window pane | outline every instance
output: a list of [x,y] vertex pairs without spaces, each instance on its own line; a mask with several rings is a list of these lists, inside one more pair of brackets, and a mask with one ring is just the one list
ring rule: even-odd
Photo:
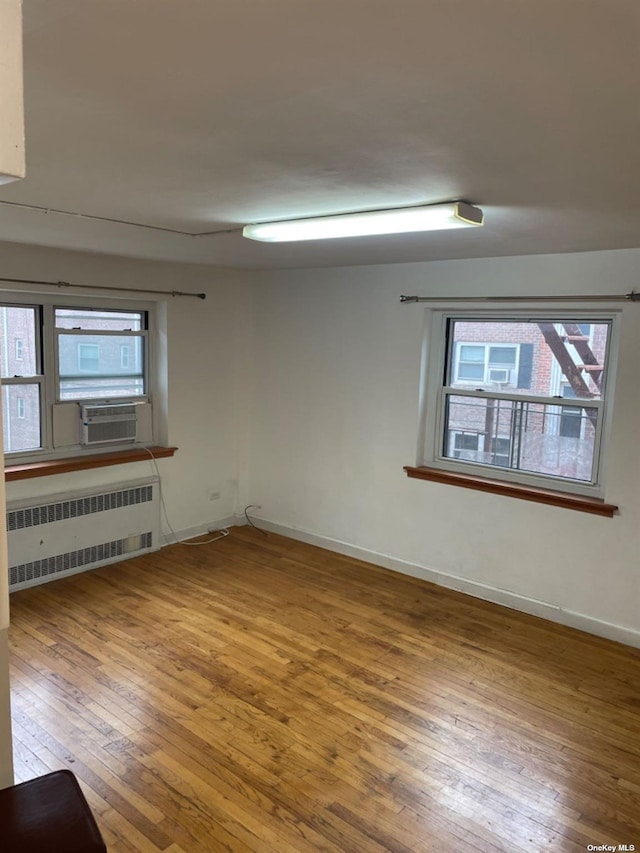
[[[65,400],[139,396],[145,394],[144,375],[144,338],[124,335],[78,335],[71,333],[59,333],[58,340],[59,372],[60,378],[60,399]],[[126,346],[127,357],[123,360],[122,353]]]
[[104,331],[139,331],[143,329],[144,312],[120,311],[108,311],[84,309],[70,309],[56,308],[56,328]]
[[[454,458],[461,459],[473,459],[473,453],[478,450],[479,442],[479,435],[476,433],[453,433],[454,438],[453,447],[451,452]],[[467,451],[472,451],[471,455],[467,455]]]
[[515,366],[517,351],[515,347],[498,347],[492,346],[489,350],[489,362],[490,366],[497,365]]
[[16,376],[33,376],[38,374],[36,339],[36,308],[30,307],[0,306],[0,373],[3,378]]
[[2,392],[3,422],[4,452],[13,452],[33,450],[41,448],[40,403],[40,386],[36,384],[29,384],[19,385],[3,385]]
[[[496,465],[526,472],[591,482],[593,473],[595,429],[599,412],[597,408],[565,404],[561,406],[523,401],[448,395],[447,400],[444,448],[448,449],[456,446],[451,440],[451,433],[474,432],[480,437],[478,444],[483,450],[465,452],[464,459],[486,465]],[[562,426],[568,417],[572,418],[570,430]],[[453,453],[445,452],[446,457],[455,459],[455,448]]]
[[122,397],[126,398],[143,396],[145,393],[143,377],[124,377],[120,379],[103,378],[87,379],[74,379],[60,380],[60,401],[73,400],[109,399],[117,397]]
[[[558,396],[563,383],[569,384],[578,399],[601,399],[609,328],[609,323],[579,323],[570,317],[561,321],[532,320],[525,322],[514,320],[451,320],[449,328],[449,382],[454,388],[458,382],[480,380],[479,387],[495,390],[495,382],[507,386],[509,393],[521,393],[536,396]],[[485,376],[471,373],[468,366],[469,361],[479,361],[477,354],[488,348],[488,369]],[[493,368],[507,370],[507,374],[492,373]],[[588,340],[584,333],[587,328],[589,332]]]
[[458,379],[463,380],[479,380],[481,383],[484,379],[484,363],[479,364],[460,362],[458,366]]
[[78,368],[79,372],[85,372],[98,373],[100,368],[99,360],[100,349],[98,344],[79,343],[78,346]]
[[484,363],[485,351],[485,346],[460,346],[460,361],[474,361]]

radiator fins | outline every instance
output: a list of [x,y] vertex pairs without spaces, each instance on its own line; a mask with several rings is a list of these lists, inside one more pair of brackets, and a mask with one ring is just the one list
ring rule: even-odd
[[[133,550],[127,537],[87,548],[54,556],[9,568],[9,585],[12,586],[45,577],[73,570],[81,567],[127,554]],[[152,548],[152,533],[148,532],[135,537],[141,549]]]

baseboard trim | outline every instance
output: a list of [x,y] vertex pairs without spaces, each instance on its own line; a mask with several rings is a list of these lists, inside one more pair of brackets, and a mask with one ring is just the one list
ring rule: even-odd
[[[175,538],[172,532],[162,532],[160,538],[161,547],[165,547],[174,544],[193,538],[210,534],[215,535],[215,532],[227,527],[239,525],[241,523],[237,516],[233,515],[222,518],[211,522],[205,523],[181,530],[175,532]],[[246,523],[243,517],[242,523]]]
[[[266,530],[300,541],[317,546],[394,571],[414,577],[497,604],[631,646],[640,648],[640,632],[632,628],[603,621],[591,616],[563,608],[552,603],[531,598],[509,591],[441,571],[405,561],[306,530],[294,528],[254,516],[255,524]],[[246,523],[244,519],[230,523]]]

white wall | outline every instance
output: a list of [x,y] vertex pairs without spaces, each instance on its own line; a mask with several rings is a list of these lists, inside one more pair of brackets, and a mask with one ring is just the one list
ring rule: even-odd
[[399,294],[441,295],[625,293],[637,287],[640,251],[626,251],[333,269],[259,273],[254,306],[253,371],[248,496],[272,528],[579,627],[640,645],[640,456],[638,452],[640,335],[640,304],[624,306],[615,416],[608,455],[606,499],[621,508],[613,519],[407,478],[402,468],[415,463],[419,365],[424,309],[421,305],[399,305]]
[[[181,534],[198,533],[235,514],[238,484],[238,461],[241,437],[240,399],[245,400],[246,382],[239,372],[246,349],[248,291],[247,274],[192,265],[158,263],[0,243],[0,276],[71,282],[91,285],[205,292],[208,299],[170,298],[166,301],[166,338],[163,342],[167,361],[167,413],[164,438],[179,449],[174,458],[159,460],[165,498],[172,526]],[[60,493],[77,488],[121,482],[154,474],[150,461],[8,483],[7,500]],[[221,499],[210,503],[207,498],[208,490],[220,491]],[[80,300],[91,293],[64,290],[65,297],[72,293]]]

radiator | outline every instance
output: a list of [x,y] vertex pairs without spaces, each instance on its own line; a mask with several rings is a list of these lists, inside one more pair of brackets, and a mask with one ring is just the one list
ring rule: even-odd
[[35,500],[8,503],[7,524],[10,590],[13,591],[159,549],[160,545],[160,513],[159,484],[157,479],[149,479],[67,494],[55,495]]

